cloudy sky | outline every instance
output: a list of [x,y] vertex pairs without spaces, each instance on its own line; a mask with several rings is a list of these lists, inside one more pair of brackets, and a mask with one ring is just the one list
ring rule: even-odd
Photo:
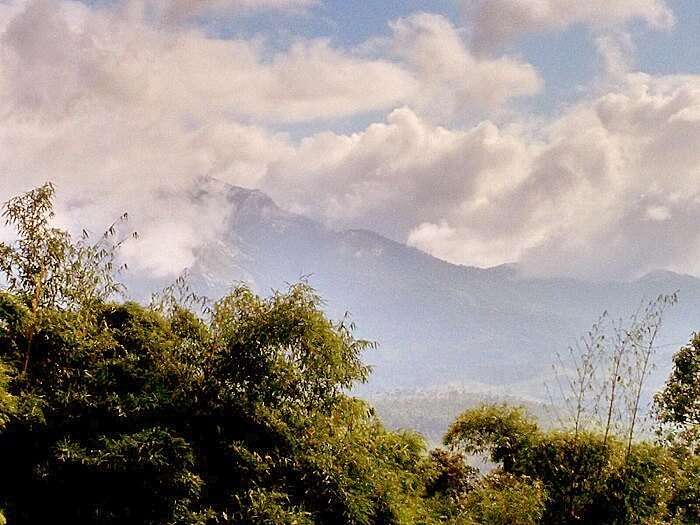
[[222,212],[215,196],[193,203],[188,196],[204,175],[266,192],[284,207],[338,228],[367,228],[455,263],[485,266],[517,261],[528,275],[627,279],[661,267],[700,276],[700,4],[695,0],[329,0],[0,0],[0,200],[49,180],[58,184],[59,221],[69,227],[87,226],[96,230],[127,209],[142,239],[129,255],[139,269],[161,275],[176,274],[191,263],[198,246],[217,236]]

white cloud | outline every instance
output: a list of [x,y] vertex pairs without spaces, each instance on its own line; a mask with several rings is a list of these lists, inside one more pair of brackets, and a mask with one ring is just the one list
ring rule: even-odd
[[[306,140],[292,156],[276,165],[262,185],[296,209],[336,225],[373,228],[456,263],[490,265],[518,261],[525,272],[535,275],[576,275],[588,278],[625,278],[659,267],[696,273],[700,272],[700,236],[695,225],[700,219],[700,155],[696,146],[700,140],[700,77],[655,77],[637,74],[627,76],[624,83],[593,99],[580,102],[534,135],[519,126],[498,127],[488,121],[466,131],[434,127],[407,108],[394,112],[385,124],[375,124],[355,136],[324,134]],[[316,189],[312,196],[303,191],[308,186]],[[322,152],[324,162],[315,162]]]
[[[627,73],[624,32],[616,41],[599,42],[619,83],[575,105],[549,122],[499,124],[486,120],[476,126],[456,127],[451,117],[497,108],[513,96],[533,94],[541,82],[532,67],[517,59],[476,57],[466,46],[462,32],[441,16],[420,14],[393,22],[390,36],[374,49],[343,49],[322,40],[300,40],[283,50],[270,50],[263,41],[217,39],[185,27],[153,26],[140,13],[44,0],[0,5],[0,200],[50,179],[59,184],[62,223],[100,227],[126,209],[144,239],[127,252],[143,269],[159,275],[175,273],[191,262],[197,247],[220,234],[222,204],[216,197],[191,199],[203,176],[212,176],[236,184],[264,189],[286,206],[339,227],[367,227],[456,262],[483,265],[519,261],[527,273],[623,278],[649,269],[667,268],[700,273],[700,238],[696,226],[700,218],[700,77],[658,77]],[[278,124],[360,115],[372,111],[387,111],[388,117],[355,134],[319,133],[297,142],[274,130]]]
[[442,120],[464,116],[464,112],[496,108],[513,97],[533,95],[541,89],[542,82],[536,70],[529,64],[517,59],[506,57],[491,59],[475,57],[467,47],[459,30],[444,16],[422,13],[390,23],[393,31],[392,51],[414,74],[418,80],[419,92],[413,100],[406,100],[424,113],[437,115]]
[[665,206],[655,205],[657,206],[650,206],[646,211],[646,216],[651,220],[661,222],[669,220],[672,216],[670,210]]
[[[491,194],[517,182],[523,163],[528,161],[527,144],[520,140],[516,130],[501,130],[489,121],[464,131],[453,130],[429,124],[409,108],[402,108],[391,113],[386,123],[372,124],[365,132],[349,136],[341,136],[327,133],[306,139],[292,157],[275,165],[264,183],[267,190],[294,203],[299,211],[323,217],[340,226],[346,226],[360,219],[365,226],[387,227],[386,231],[396,236],[415,224],[417,217],[432,221],[441,219],[444,209],[460,208],[466,193],[485,199]],[[304,201],[303,189],[307,183],[321,190],[317,200]],[[316,162],[323,151],[322,162]]]
[[243,185],[254,185],[275,158],[289,147],[286,138],[255,125],[237,123],[220,107],[217,114],[205,100],[216,95],[216,90],[198,93],[189,74],[203,76],[207,71],[176,70],[179,59],[186,69],[184,58],[174,59],[169,54],[202,44],[206,53],[209,42],[197,34],[162,35],[144,26],[133,25],[107,12],[95,12],[84,6],[42,1],[28,3],[26,10],[15,8],[0,41],[0,201],[48,180],[56,182],[60,193],[59,219],[68,226],[102,228],[127,209],[143,239],[133,253],[132,267],[140,265],[156,274],[177,273],[192,259],[194,248],[215,237],[223,223],[221,216],[222,202],[191,200],[199,176],[210,175]]
[[111,12],[92,12],[85,9],[83,21],[74,28],[70,27],[63,12],[55,2],[36,1],[10,22],[3,37],[3,71],[12,80],[9,84],[11,101],[21,108],[36,111],[39,104],[43,110],[73,115],[77,108],[92,104],[177,111],[198,116],[226,113],[243,118],[289,122],[338,117],[385,108],[408,96],[414,89],[413,78],[398,66],[387,61],[357,58],[345,51],[332,48],[326,40],[301,41],[265,60],[265,45],[258,41],[213,39],[195,31],[159,30],[133,19],[124,19]]
[[185,25],[189,22],[210,17],[231,16],[240,16],[265,11],[296,14],[304,14],[311,8],[319,5],[321,0],[115,0],[114,5],[128,16],[138,19],[149,18],[154,21],[169,26]]
[[599,55],[603,61],[604,69],[608,77],[613,79],[620,80],[627,74],[633,71],[633,58],[635,47],[630,34],[624,31],[608,31],[595,37],[595,45]]
[[473,43],[477,49],[490,49],[506,41],[524,34],[553,30],[560,30],[574,24],[585,24],[597,29],[620,25],[630,20],[637,19],[645,21],[650,27],[657,29],[667,29],[675,23],[673,13],[664,0],[469,0],[461,0],[473,30]]
[[91,108],[137,109],[146,116],[153,112],[177,112],[198,120],[226,117],[273,124],[330,119],[395,108],[407,103],[431,114],[450,115],[473,111],[474,106],[495,108],[512,97],[533,94],[540,86],[540,80],[532,66],[512,58],[478,59],[470,54],[453,24],[438,15],[418,15],[393,23],[394,35],[385,56],[369,57],[357,50],[333,47],[327,39],[299,39],[283,50],[269,49],[263,40],[220,39],[207,36],[193,29],[172,29],[149,25],[140,10],[94,9],[79,3],[38,0],[27,2],[18,0],[0,12],[2,78],[5,108],[63,118]]

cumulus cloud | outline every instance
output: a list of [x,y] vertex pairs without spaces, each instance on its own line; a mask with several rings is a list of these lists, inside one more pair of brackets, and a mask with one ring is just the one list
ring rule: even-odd
[[292,147],[287,138],[266,128],[262,123],[336,117],[383,108],[413,90],[413,77],[389,61],[359,58],[331,47],[327,41],[300,41],[268,58],[260,41],[211,39],[193,29],[152,27],[137,9],[96,9],[81,3],[36,0],[1,4],[0,17],[0,196],[1,200],[48,180],[56,182],[61,192],[60,220],[71,226],[88,225],[99,229],[127,208],[143,238],[132,263],[156,274],[176,273],[191,262],[196,248],[216,236],[222,224],[220,203],[191,201],[200,176],[213,176],[239,185],[254,186],[277,157]]
[[513,96],[533,94],[541,85],[532,66],[513,59],[478,60],[469,54],[454,28],[443,16],[421,15],[393,23],[395,56],[369,58],[351,50],[337,49],[324,39],[298,40],[285,50],[270,50],[262,40],[215,39],[191,29],[167,31],[150,26],[134,15],[119,16],[117,12],[92,10],[78,4],[34,0],[25,9],[6,17],[2,43],[2,64],[8,92],[6,103],[20,109],[72,116],[77,108],[92,105],[178,111],[200,117],[227,114],[231,117],[269,123],[298,122],[342,117],[411,104],[426,110],[446,114],[461,111],[469,105],[497,106]]
[[462,33],[444,16],[422,13],[390,23],[393,33],[392,50],[419,80],[419,94],[412,100],[406,100],[425,113],[435,114],[443,120],[461,115],[476,108],[493,108],[501,105],[510,98],[536,94],[543,84],[536,70],[529,64],[515,58],[505,57],[494,59],[478,58],[467,48]]
[[178,59],[186,69],[187,60],[168,57],[200,42],[206,47],[209,41],[198,35],[162,35],[146,26],[132,25],[118,16],[76,4],[61,4],[51,1],[33,1],[9,12],[0,40],[0,201],[49,180],[56,182],[60,192],[59,221],[70,227],[85,226],[97,229],[108,224],[125,210],[131,212],[133,226],[143,237],[130,262],[156,274],[177,273],[191,261],[196,247],[218,235],[225,207],[213,196],[209,199],[192,199],[201,176],[216,176],[242,185],[254,185],[269,163],[289,147],[286,138],[253,124],[244,124],[228,117],[222,108],[218,117],[205,98],[216,96],[216,89],[199,93],[188,73],[203,77],[207,71],[176,71]]
[[324,40],[299,41],[288,49],[274,53],[270,59],[263,58],[267,51],[260,41],[213,39],[195,31],[162,31],[135,20],[119,18],[114,12],[97,12],[85,8],[71,27],[63,9],[56,2],[34,1],[8,24],[2,39],[5,74],[11,77],[11,101],[22,108],[42,106],[46,110],[73,114],[77,104],[83,106],[94,102],[125,107],[169,109],[198,115],[227,113],[240,118],[290,122],[337,117],[384,108],[409,95],[413,89],[413,78],[398,66],[383,60],[362,59],[332,47]]
[[[624,83],[592,99],[580,102],[535,133],[521,126],[497,126],[489,121],[464,131],[433,126],[406,107],[391,114],[386,123],[372,125],[363,132],[349,136],[323,134],[305,140],[293,156],[274,168],[264,182],[269,190],[301,212],[314,215],[340,227],[351,225],[378,230],[452,262],[484,266],[517,261],[525,273],[533,275],[573,275],[589,278],[626,278],[660,267],[696,273],[700,272],[700,235],[694,225],[700,220],[700,158],[696,146],[700,138],[700,77],[654,77],[636,73],[625,77]],[[308,199],[300,188],[319,189]],[[312,162],[323,150],[325,162]]]
[[[418,218],[427,221],[438,220],[446,209],[457,209],[463,204],[465,195],[485,196],[517,182],[522,164],[528,160],[526,149],[531,146],[522,142],[515,131],[501,130],[489,121],[464,131],[436,126],[421,118],[411,109],[404,107],[391,112],[386,123],[374,123],[363,132],[348,136],[324,133],[305,139],[293,153],[271,167],[262,184],[267,191],[289,203],[296,211],[322,218],[339,227],[359,224],[399,238],[415,225]],[[307,198],[306,187],[315,187],[317,199]]]
[[[284,50],[269,49],[263,40],[222,39],[208,36],[191,27],[172,28],[150,23],[146,2],[137,0],[100,8],[81,3],[46,0],[19,0],[0,4],[0,156],[2,199],[46,180],[55,180],[70,205],[64,214],[79,224],[101,224],[129,208],[145,241],[160,238],[154,223],[169,221],[169,244],[182,250],[147,265],[158,272],[192,259],[193,247],[207,239],[194,239],[209,231],[209,214],[196,210],[186,213],[186,195],[200,175],[214,176],[239,185],[256,186],[279,160],[298,148],[286,137],[269,129],[277,124],[343,117],[386,109],[410,102],[429,111],[431,97],[446,101],[452,88],[460,88],[447,107],[451,110],[473,102],[482,93],[498,92],[490,100],[495,104],[505,101],[509,94],[527,94],[538,80],[528,65],[508,60],[478,61],[468,54],[454,27],[443,18],[425,15],[397,21],[391,43],[383,55],[371,56],[358,50],[335,48],[328,40],[297,40]],[[181,8],[202,9],[302,6],[311,2],[271,1],[182,3]],[[430,72],[427,53],[433,53],[440,66]],[[397,49],[415,37],[414,51]]]
[[528,33],[562,29],[575,24],[585,24],[597,29],[620,25],[630,20],[637,19],[645,21],[650,27],[657,29],[667,29],[673,25],[674,17],[671,9],[664,0],[590,0],[586,1],[574,0],[462,0],[462,4],[473,31],[472,35],[474,46],[478,49],[490,49],[518,36]]
[[[198,248],[219,235],[225,206],[215,190],[202,193],[203,175],[267,191],[283,205],[337,227],[367,227],[452,261],[483,266],[518,261],[529,274],[625,277],[658,267],[700,273],[699,258],[700,172],[700,77],[657,77],[628,73],[624,33],[613,41],[599,41],[617,81],[600,94],[586,98],[548,122],[465,124],[452,118],[497,108],[513,96],[533,94],[542,83],[532,67],[520,59],[476,56],[465,43],[465,34],[442,16],[421,14],[394,21],[380,45],[346,49],[324,40],[299,40],[284,49],[269,48],[264,40],[225,39],[208,36],[188,26],[153,25],[140,9],[97,8],[81,3],[46,0],[0,2],[0,201],[49,179],[57,182],[60,193],[59,219],[64,225],[99,228],[127,209],[143,240],[127,249],[131,264],[156,275],[174,274],[191,264]],[[361,115],[383,111],[388,116],[354,134],[322,132],[295,141],[277,129],[282,125]]]

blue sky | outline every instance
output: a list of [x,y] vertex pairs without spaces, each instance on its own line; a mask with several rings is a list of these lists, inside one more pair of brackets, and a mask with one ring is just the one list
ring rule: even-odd
[[660,32],[639,31],[637,38],[637,53],[640,69],[656,74],[700,74],[700,55],[698,51],[700,44],[700,6],[696,0],[675,0],[668,3],[674,11],[676,18],[675,28],[668,32]]

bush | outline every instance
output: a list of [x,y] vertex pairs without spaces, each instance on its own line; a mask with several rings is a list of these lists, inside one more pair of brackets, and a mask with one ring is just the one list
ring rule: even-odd
[[533,481],[545,494],[541,522],[550,525],[563,525],[591,523],[612,525],[656,523],[680,513],[675,509],[688,506],[684,503],[693,493],[692,483],[685,485],[693,477],[679,469],[679,463],[669,450],[661,446],[642,442],[633,444],[629,453],[624,442],[593,433],[558,431],[543,431],[519,409],[501,406],[484,406],[466,412],[458,418],[446,435],[446,444],[460,448],[470,453],[488,451],[492,460],[501,463],[505,474]]
[[520,477],[501,472],[495,472],[486,477],[480,485],[468,494],[466,501],[469,515],[473,522],[480,525],[535,525],[541,522],[545,509],[545,494],[541,482],[525,477]]

